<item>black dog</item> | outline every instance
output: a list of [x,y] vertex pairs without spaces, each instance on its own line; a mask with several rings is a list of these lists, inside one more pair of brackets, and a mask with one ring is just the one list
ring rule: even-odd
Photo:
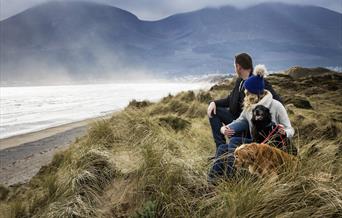
[[277,125],[272,121],[272,117],[270,112],[269,109],[264,106],[260,105],[258,105],[253,109],[252,114],[252,119],[251,121],[253,125],[252,128],[252,137],[255,142],[260,143],[262,143],[273,131],[273,133],[270,138],[266,143],[271,145],[291,154],[297,155],[297,149],[293,146],[289,145],[291,144],[289,140],[286,136],[287,135],[282,135],[274,128],[277,128]]
[[252,128],[252,134],[253,140],[257,142],[258,143],[262,143],[266,138],[271,133],[274,128],[276,128],[276,124],[272,121],[272,117],[270,112],[269,109],[261,105],[258,105],[253,109],[252,114],[252,120],[251,120],[253,125]]

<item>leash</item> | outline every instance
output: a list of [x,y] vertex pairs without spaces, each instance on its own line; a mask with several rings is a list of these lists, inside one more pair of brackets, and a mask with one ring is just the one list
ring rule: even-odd
[[[278,123],[276,126],[271,132],[264,140],[263,142],[262,140],[262,144],[264,144],[271,139],[275,132],[280,126]],[[283,137],[280,133],[280,136],[283,146],[287,146],[286,145],[284,141]]]

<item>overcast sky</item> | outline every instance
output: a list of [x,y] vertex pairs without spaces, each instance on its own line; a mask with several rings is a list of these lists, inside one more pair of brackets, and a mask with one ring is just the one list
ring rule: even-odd
[[[89,1],[103,3],[118,7],[131,12],[143,20],[156,20],[178,13],[191,11],[207,7],[215,7],[225,5],[230,5],[238,7],[246,7],[264,2],[281,2],[299,4],[314,5],[324,7],[342,13],[342,0],[267,0],[86,0]],[[54,0],[0,0],[0,20],[7,18],[31,7],[35,6],[44,2],[52,1]],[[61,1],[73,1],[71,0],[58,0]]]

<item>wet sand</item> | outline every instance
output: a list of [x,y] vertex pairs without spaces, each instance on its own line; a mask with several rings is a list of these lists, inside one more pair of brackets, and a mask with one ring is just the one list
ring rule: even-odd
[[0,184],[3,184],[7,186],[18,183],[22,183],[26,182],[36,174],[42,166],[48,164],[52,159],[55,152],[61,150],[66,149],[70,144],[74,142],[76,138],[84,136],[87,132],[90,123],[100,119],[108,118],[109,116],[96,118],[72,123],[50,128],[43,130],[31,133],[15,136],[0,140]]

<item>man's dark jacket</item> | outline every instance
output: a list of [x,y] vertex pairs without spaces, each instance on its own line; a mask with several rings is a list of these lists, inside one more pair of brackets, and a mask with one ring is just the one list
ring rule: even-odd
[[[231,112],[235,119],[239,117],[242,111],[243,107],[243,101],[245,96],[244,89],[243,81],[240,77],[236,81],[235,86],[228,96],[225,98],[219,100],[215,100],[216,107],[224,107],[228,108],[229,107],[230,112]],[[265,89],[271,92],[273,96],[273,98],[281,102],[282,104],[282,100],[280,97],[273,89],[270,83],[269,84],[265,78]]]

